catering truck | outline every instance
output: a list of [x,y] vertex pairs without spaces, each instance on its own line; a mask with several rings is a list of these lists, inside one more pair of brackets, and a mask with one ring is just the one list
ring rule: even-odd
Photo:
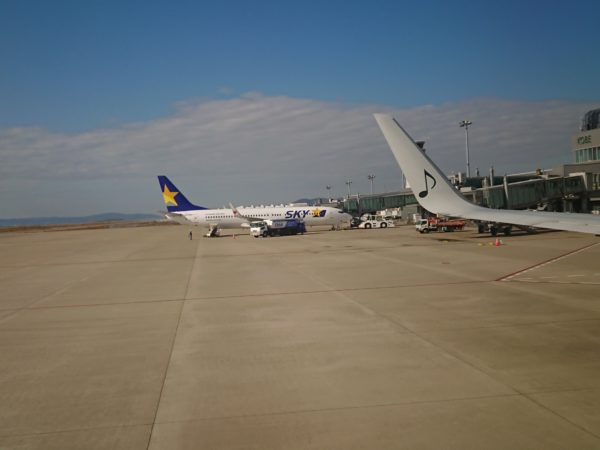
[[303,221],[298,219],[282,219],[278,220],[268,220],[252,222],[250,226],[250,234],[255,237],[279,236],[301,234],[306,231],[305,225]]

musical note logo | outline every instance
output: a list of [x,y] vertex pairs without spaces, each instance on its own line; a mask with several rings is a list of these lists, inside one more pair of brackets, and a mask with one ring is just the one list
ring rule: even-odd
[[428,176],[433,182],[431,189],[433,189],[436,185],[436,180],[430,173],[425,170],[424,171],[425,183],[426,189],[420,192],[419,193],[419,198],[423,198],[427,196],[429,192],[428,179],[427,181]]

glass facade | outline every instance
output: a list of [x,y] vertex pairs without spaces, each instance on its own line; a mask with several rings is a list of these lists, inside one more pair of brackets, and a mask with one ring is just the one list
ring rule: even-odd
[[600,160],[600,147],[594,147],[592,148],[580,149],[575,151],[575,162],[580,163],[592,161],[596,161]]

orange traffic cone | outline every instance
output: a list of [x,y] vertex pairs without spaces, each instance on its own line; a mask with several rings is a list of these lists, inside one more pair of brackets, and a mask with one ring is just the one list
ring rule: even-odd
[[494,246],[498,247],[496,246],[501,246],[501,242],[499,238],[496,238],[494,245]]

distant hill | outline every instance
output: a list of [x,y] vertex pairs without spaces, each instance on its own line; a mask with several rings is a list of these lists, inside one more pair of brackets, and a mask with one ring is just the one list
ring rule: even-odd
[[161,216],[153,214],[131,214],[109,213],[77,217],[46,217],[26,218],[0,219],[0,227],[26,226],[39,225],[74,224],[99,222],[110,221],[137,221],[160,220]]

